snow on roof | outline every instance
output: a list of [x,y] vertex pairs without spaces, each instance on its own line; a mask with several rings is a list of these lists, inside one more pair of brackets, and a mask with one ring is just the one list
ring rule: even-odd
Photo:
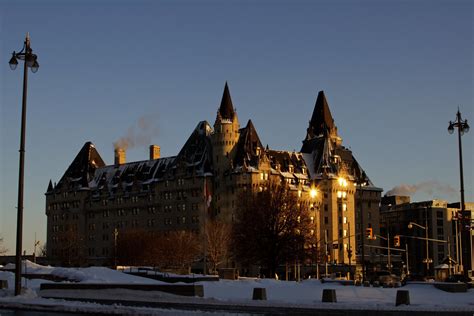
[[294,176],[299,179],[308,179],[307,175],[299,173],[294,173]]

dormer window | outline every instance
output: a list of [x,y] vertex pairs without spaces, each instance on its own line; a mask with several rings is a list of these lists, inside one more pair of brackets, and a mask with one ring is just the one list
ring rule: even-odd
[[289,167],[288,168],[290,173],[293,173],[294,171],[293,165],[289,165]]
[[260,156],[261,152],[261,150],[259,146],[257,146],[256,149],[256,155],[259,156]]

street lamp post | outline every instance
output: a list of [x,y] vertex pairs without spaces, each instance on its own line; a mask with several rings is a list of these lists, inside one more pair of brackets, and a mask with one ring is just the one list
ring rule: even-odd
[[425,223],[426,226],[423,226],[413,222],[411,222],[408,224],[408,228],[411,229],[414,227],[412,226],[416,226],[424,230],[425,230],[426,251],[426,258],[423,260],[426,264],[426,276],[430,275],[429,274],[429,265],[432,261],[429,257],[429,249],[428,240],[429,242],[428,235],[428,227],[427,214],[427,210],[425,210],[426,214]]
[[114,237],[114,264],[116,270],[117,268],[117,238],[119,234],[117,228],[115,228],[113,233]]
[[18,64],[18,59],[24,61],[23,82],[22,108],[21,123],[21,129],[19,165],[18,203],[17,210],[17,228],[16,249],[15,272],[15,295],[21,295],[21,265],[22,243],[23,209],[24,181],[24,168],[25,146],[26,120],[27,83],[28,75],[28,68],[31,68],[32,72],[35,74],[39,67],[37,60],[37,55],[34,54],[30,46],[30,38],[28,33],[27,35],[22,50],[17,53],[14,51],[10,60],[9,63],[11,69],[15,70]]
[[[450,134],[454,134],[454,128],[458,128],[458,139],[459,155],[460,177],[460,184],[461,204],[460,206],[461,216],[464,216],[465,207],[464,192],[463,168],[462,153],[462,141],[461,136],[469,131],[469,126],[467,120],[462,120],[461,114],[458,107],[458,110],[456,115],[456,119],[453,123],[452,121],[449,122],[448,131]],[[460,243],[462,243],[462,227],[463,226],[459,227],[459,220],[456,226],[461,229],[458,229],[460,236]],[[460,245],[460,262],[461,266],[463,265],[462,260],[462,248]],[[471,233],[469,237],[470,241],[470,248],[472,252],[472,238]],[[467,270],[463,266],[464,274],[467,274]],[[471,262],[472,260],[472,253],[471,255]],[[472,261],[471,266],[472,268]]]
[[365,280],[366,273],[365,264],[365,244],[364,221],[362,195],[362,186],[366,186],[368,182],[367,177],[364,171],[361,172],[363,173],[360,173],[356,174],[356,182],[359,187],[359,204],[360,218],[360,222],[361,250],[361,254],[362,258],[361,262],[362,266],[362,281],[364,284]]

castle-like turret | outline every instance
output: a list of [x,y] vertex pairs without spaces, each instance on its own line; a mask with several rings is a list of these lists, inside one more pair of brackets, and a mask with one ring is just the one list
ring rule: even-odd
[[235,158],[235,150],[239,137],[239,130],[240,126],[231,98],[227,82],[226,82],[220,106],[217,112],[216,120],[214,124],[214,132],[211,136],[213,148],[213,157],[214,169],[217,174],[221,174],[225,171],[231,169]]

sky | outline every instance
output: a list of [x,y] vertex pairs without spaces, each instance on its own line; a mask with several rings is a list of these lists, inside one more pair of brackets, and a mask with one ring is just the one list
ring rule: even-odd
[[[26,33],[30,33],[32,51],[38,55],[39,72],[29,74],[28,91],[25,175],[24,246],[28,254],[32,252],[35,236],[43,244],[46,239],[45,193],[49,180],[58,181],[85,142],[92,141],[107,164],[113,164],[113,143],[130,133],[142,137],[127,153],[127,161],[147,160],[149,144],[159,144],[162,156],[176,155],[200,120],[206,120],[213,125],[226,80],[242,127],[251,118],[263,143],[276,150],[300,150],[318,93],[324,91],[344,145],[350,148],[375,185],[386,192],[398,186],[412,191],[412,201],[444,199],[450,202],[459,201],[459,162],[457,137],[446,132],[450,121],[455,119],[458,108],[469,122],[474,119],[473,80],[473,2],[460,0],[363,1],[216,1],[126,1],[23,1],[0,1],[0,136],[0,233],[12,254],[15,248],[16,217],[22,83],[22,70],[11,71],[8,64],[12,52],[21,50]],[[474,201],[473,179],[474,137],[472,131],[462,136],[466,201]]]

